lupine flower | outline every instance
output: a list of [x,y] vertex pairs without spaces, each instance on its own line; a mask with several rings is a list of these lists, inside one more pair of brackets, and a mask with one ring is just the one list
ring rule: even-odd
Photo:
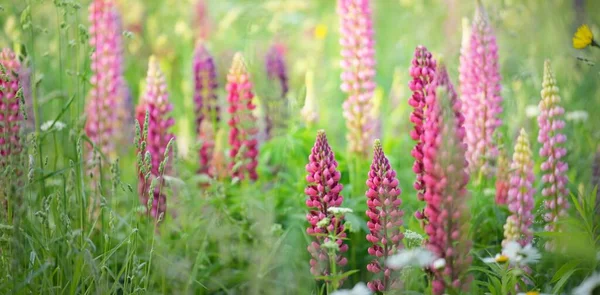
[[396,173],[391,167],[389,162],[383,151],[380,141],[376,140],[374,146],[374,154],[367,182],[368,189],[366,193],[368,210],[366,212],[369,219],[367,225],[370,231],[366,238],[373,245],[369,247],[368,252],[374,258],[367,267],[369,271],[375,274],[383,273],[382,279],[378,278],[368,283],[369,288],[374,291],[385,291],[390,289],[394,285],[396,276],[392,276],[391,271],[385,264],[386,259],[403,247],[402,242],[403,234],[399,231],[402,224],[403,211],[399,209],[402,201],[399,197],[401,193]]
[[229,125],[231,128],[229,135],[229,143],[231,148],[229,157],[239,159],[242,163],[237,163],[231,162],[230,167],[233,178],[244,179],[246,173],[251,180],[255,180],[259,177],[256,171],[257,165],[258,149],[256,136],[258,132],[256,125],[256,119],[252,112],[255,108],[253,101],[254,95],[252,91],[252,84],[249,79],[249,75],[241,53],[236,53],[229,73],[227,77],[228,84],[227,85],[230,118]]
[[428,222],[425,226],[425,231],[429,236],[427,246],[437,257],[445,259],[446,267],[442,270],[433,269],[434,277],[432,284],[434,294],[443,294],[446,289],[464,290],[469,284],[470,280],[466,273],[471,261],[469,251],[471,247],[468,235],[468,211],[467,204],[468,192],[466,188],[469,179],[465,157],[463,118],[460,112],[461,105],[449,81],[444,67],[439,67],[436,75],[428,91],[426,102],[424,133],[423,139],[425,195],[426,206],[424,214]]
[[314,72],[310,70],[307,71],[305,76],[306,90],[306,94],[305,103],[301,111],[301,115],[307,125],[314,125],[318,121],[319,117],[314,84]]
[[[163,183],[163,174],[169,171],[169,167],[165,167],[163,172],[159,169],[161,164],[165,159],[165,152],[170,141],[174,140],[175,136],[170,132],[170,128],[174,125],[174,119],[169,115],[173,108],[169,100],[165,76],[160,69],[158,62],[154,56],[150,56],[145,91],[136,110],[136,118],[139,124],[142,129],[147,129],[147,137],[142,137],[141,140],[146,142],[146,150],[140,151],[142,154],[149,153],[151,158],[151,180],[158,178],[161,184]],[[156,219],[166,212],[166,194],[160,190],[162,185],[159,185],[154,188],[153,195],[153,200],[150,215]],[[138,187],[140,199],[143,206],[146,206],[150,197],[149,195],[150,183],[144,180],[140,173],[140,181]],[[149,115],[148,126],[144,126],[145,117],[146,111]]]
[[[343,253],[347,251],[348,245],[343,243],[342,239],[331,241],[325,235],[329,233],[338,235],[338,237],[343,238],[346,236],[344,229],[343,220],[336,220],[336,215],[328,210],[331,207],[340,207],[343,201],[343,197],[340,193],[343,187],[340,181],[341,175],[337,168],[338,165],[335,159],[334,154],[329,145],[324,131],[320,130],[317,135],[316,140],[309,157],[309,162],[306,166],[306,170],[309,174],[305,177],[308,184],[304,192],[307,196],[306,205],[311,209],[306,217],[309,223],[307,230],[308,235],[313,236],[313,240],[307,249],[311,253],[312,257],[310,261],[311,271],[315,276],[322,276],[329,275],[331,271],[329,257],[327,251],[321,247],[326,243],[335,243],[339,248],[339,253]],[[340,254],[336,259],[335,263],[341,266],[347,265],[347,259]]]
[[510,181],[509,172],[510,164],[505,149],[503,149],[499,151],[497,165],[496,177],[495,188],[495,200],[496,204],[501,205],[507,205],[509,186]]
[[266,109],[266,114],[265,118],[266,122],[266,130],[265,130],[267,139],[273,135],[273,128],[281,128],[285,124],[287,113],[287,104],[286,97],[289,89],[287,72],[284,55],[285,51],[283,44],[279,43],[275,43],[269,50],[265,58],[265,64],[267,76],[270,80],[277,83],[280,91],[278,94],[273,97],[266,97],[268,100],[265,105]]
[[468,73],[470,69],[469,62],[469,56],[471,32],[470,24],[468,18],[464,17],[462,20],[462,37],[461,44],[459,62],[459,84],[461,96],[465,93],[466,89]]
[[377,118],[369,118],[373,94],[376,85],[374,81],[375,71],[374,45],[373,30],[369,0],[338,0],[338,12],[340,19],[340,31],[341,36],[340,43],[342,47],[341,55],[342,59],[341,65],[342,69],[341,77],[342,81],[341,88],[348,96],[343,105],[345,119],[348,131],[347,136],[350,151],[366,156],[373,138],[373,123]]
[[[569,206],[567,198],[569,193],[567,186],[568,179],[566,175],[569,165],[561,160],[566,154],[566,149],[563,145],[566,140],[566,136],[560,132],[564,128],[565,124],[562,118],[564,110],[560,105],[561,98],[558,93],[559,89],[556,85],[556,81],[552,71],[550,61],[546,60],[544,66],[543,88],[541,92],[541,100],[539,104],[540,114],[538,118],[539,131],[538,140],[542,145],[539,154],[545,159],[540,168],[544,174],[541,179],[544,186],[542,194],[546,200],[544,202],[547,212],[544,217],[547,224],[545,228],[548,232],[559,231],[557,224],[558,220],[566,215]],[[549,243],[546,248],[551,249],[552,247]]]
[[[413,185],[417,192],[417,198],[422,201],[424,200],[424,194],[425,184],[423,178],[424,169],[423,166],[423,131],[424,120],[425,100],[427,96],[427,90],[435,75],[436,63],[431,54],[425,47],[420,45],[415,50],[414,56],[410,70],[410,74],[412,78],[409,84],[409,87],[413,93],[408,102],[413,107],[413,111],[410,116],[410,121],[413,123],[414,127],[410,134],[411,138],[416,141],[416,146],[412,149],[411,154],[415,159],[413,166],[413,170],[416,175],[416,180]],[[423,216],[421,211],[416,211],[416,217],[421,220]]]
[[510,187],[508,193],[508,208],[511,213],[506,222],[504,235],[505,237],[503,244],[513,241],[517,242],[524,246],[531,243],[533,238],[532,226],[533,220],[533,216],[532,212],[534,204],[533,194],[534,194],[533,182],[535,177],[533,173],[533,163],[530,146],[527,138],[528,134],[522,128],[515,147],[511,168]]
[[125,80],[123,74],[123,48],[121,22],[119,14],[113,0],[95,0],[90,6],[89,12],[90,28],[90,46],[95,48],[91,61],[92,76],[91,81],[92,86],[90,91],[86,109],[87,119],[85,127],[86,134],[98,147],[100,151],[111,158],[115,156],[115,143],[123,139],[125,133],[116,131],[127,126],[125,120],[126,96]]
[[463,102],[467,148],[467,156],[471,173],[480,171],[485,175],[489,175],[491,171],[490,163],[497,155],[497,150],[493,142],[494,131],[502,124],[500,117],[502,110],[502,98],[500,94],[501,88],[498,61],[498,48],[495,35],[489,23],[489,19],[482,5],[479,4],[474,17],[468,50],[461,59],[461,63],[466,61],[466,65],[461,64],[461,93]]
[[196,120],[196,133],[201,142],[201,146],[199,151],[200,167],[199,173],[208,174],[209,166],[213,151],[216,129],[220,119],[217,92],[218,83],[216,75],[216,70],[214,60],[202,42],[197,42],[193,62],[194,86],[194,96]]
[[3,48],[0,52],[0,174],[3,174],[5,168],[13,163],[21,153],[23,147],[21,142],[20,133],[23,122],[23,117],[20,111],[19,91],[20,85],[18,73],[20,73],[21,65],[14,52],[7,48]]

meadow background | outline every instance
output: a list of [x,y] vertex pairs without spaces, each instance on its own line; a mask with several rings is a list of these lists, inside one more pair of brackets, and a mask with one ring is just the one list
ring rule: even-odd
[[[345,283],[345,288],[367,279],[366,204],[365,192],[368,163],[355,160],[346,152],[345,127],[341,106],[345,96],[340,89],[340,52],[336,1],[312,0],[206,0],[207,11],[199,16],[196,0],[117,0],[123,20],[126,77],[134,106],[142,94],[149,55],[156,55],[166,76],[175,120],[176,149],[175,174],[171,175],[167,214],[158,234],[154,223],[139,212],[135,150],[133,144],[134,124],[123,126],[122,132],[131,135],[131,145],[121,146],[118,163],[102,167],[111,176],[103,195],[91,188],[91,170],[85,166],[84,108],[89,89],[90,61],[87,9],[90,1],[60,0],[11,0],[0,4],[0,47],[9,47],[25,57],[32,70],[34,118],[28,118],[28,179],[25,185],[21,218],[15,226],[0,221],[0,293],[37,294],[312,294],[319,288],[309,271],[305,213],[305,166],[318,129],[325,129],[342,173],[344,206],[355,210],[346,217],[352,226],[349,236],[348,269],[359,269]],[[530,134],[537,176],[539,169],[536,116],[530,116],[539,102],[544,59],[551,59],[566,112],[585,111],[589,116],[584,120],[568,120],[566,127],[570,188],[574,201],[593,197],[592,167],[600,138],[600,86],[600,50],[574,50],[571,44],[572,33],[584,22],[600,35],[600,1],[537,0],[533,1],[500,0],[484,2],[498,39],[504,103],[502,138],[510,155],[520,127]],[[200,22],[208,25],[206,43],[217,62],[220,100],[225,107],[225,78],[235,51],[243,53],[258,97],[274,96],[278,90],[267,80],[263,58],[274,41],[284,43],[290,83],[288,128],[260,146],[258,182],[209,181],[196,174],[198,144],[194,130],[192,59]],[[421,43],[447,64],[452,82],[457,83],[462,17],[472,18],[476,2],[452,0],[372,0],[376,46],[377,93],[381,96],[382,142],[387,156],[398,173],[402,193],[405,229],[423,233],[412,213],[423,205],[416,200],[413,184],[409,112],[408,71],[415,47]],[[598,216],[590,206],[580,210],[573,205],[569,213],[574,222],[563,241],[569,250],[563,255],[547,255],[535,268],[534,285],[544,292],[557,293],[572,289],[597,268]],[[471,234],[475,242],[472,254],[478,258],[499,252],[507,210],[494,204],[494,180],[471,181]],[[319,108],[319,122],[307,127],[299,115],[307,93],[304,77],[309,69],[315,73],[314,95]],[[404,273],[406,294],[422,294],[424,277],[419,269]],[[487,273],[478,272],[471,294],[482,294],[489,291]],[[102,208],[97,216],[87,214],[89,198],[101,200]],[[66,128],[40,128],[41,124],[57,120],[66,124]],[[535,211],[541,208],[541,194],[537,191]],[[475,266],[484,265],[476,258]]]

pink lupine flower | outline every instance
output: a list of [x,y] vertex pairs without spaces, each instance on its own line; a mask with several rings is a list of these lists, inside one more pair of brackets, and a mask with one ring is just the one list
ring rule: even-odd
[[[544,174],[541,179],[544,186],[541,193],[545,198],[545,205],[547,213],[545,215],[546,227],[546,231],[559,231],[557,224],[560,218],[566,216],[569,205],[567,199],[569,192],[567,186],[568,180],[566,175],[568,168],[568,164],[561,160],[566,154],[566,148],[562,145],[566,140],[566,136],[560,132],[564,128],[565,123],[562,119],[565,110],[560,106],[561,99],[558,93],[559,89],[556,85],[556,81],[552,71],[550,61],[546,60],[544,65],[543,88],[541,92],[541,100],[539,104],[540,113],[538,117],[539,130],[538,139],[542,146],[539,152],[540,156],[544,158],[541,168]],[[548,243],[547,249],[551,248]]]
[[202,42],[197,42],[193,60],[194,88],[194,97],[196,120],[196,134],[201,142],[201,146],[199,151],[200,167],[199,173],[208,174],[210,163],[213,153],[214,144],[215,140],[216,128],[220,120],[217,92],[218,83],[216,73],[216,69],[214,60]]
[[18,74],[20,73],[21,65],[14,52],[7,48],[0,50],[0,144],[0,175],[3,172],[7,165],[11,165],[22,150],[22,146],[20,134],[23,117],[20,111],[20,104],[18,94],[20,86],[19,78]]
[[92,86],[90,90],[88,101],[86,108],[87,119],[85,127],[86,134],[98,147],[100,151],[111,158],[115,156],[115,143],[122,139],[121,132],[116,130],[127,126],[125,121],[126,95],[125,81],[123,74],[123,55],[121,22],[119,14],[113,0],[95,0],[90,6],[89,12],[90,28],[90,46],[95,48],[91,61],[92,76],[91,81]]
[[403,234],[399,231],[402,224],[403,211],[399,207],[403,201],[399,198],[401,191],[396,173],[391,167],[389,162],[383,151],[380,141],[376,140],[374,146],[374,155],[368,177],[367,183],[368,189],[366,193],[368,210],[366,212],[369,219],[367,225],[370,231],[366,238],[373,245],[369,247],[368,252],[374,258],[366,268],[371,272],[377,274],[382,273],[382,278],[375,279],[368,283],[368,287],[373,291],[386,291],[395,285],[397,276],[392,275],[392,270],[384,265],[387,258],[396,253],[399,249],[403,248],[402,242]]
[[460,112],[461,105],[449,81],[444,67],[440,66],[427,94],[425,116],[424,134],[423,139],[425,195],[426,206],[424,214],[428,222],[425,226],[425,232],[430,236],[427,245],[428,249],[447,262],[444,269],[432,269],[434,276],[432,284],[434,294],[443,294],[447,288],[463,291],[469,285],[470,279],[466,273],[471,261],[469,253],[471,246],[468,236],[468,210],[466,202],[469,194],[466,188],[469,179],[465,157],[465,147],[463,142],[465,134],[462,124],[464,120]]
[[[436,63],[431,54],[425,47],[420,45],[415,50],[414,56],[410,70],[410,74],[413,79],[409,82],[409,87],[413,93],[408,102],[413,107],[413,111],[410,116],[410,121],[413,123],[414,127],[410,134],[411,138],[417,142],[410,154],[416,159],[413,165],[413,170],[416,175],[416,180],[413,187],[417,190],[417,198],[422,201],[424,200],[424,192],[425,186],[423,178],[423,140],[422,142],[423,133],[425,102],[427,95],[427,90],[434,77],[436,67]],[[419,219],[423,218],[422,211],[417,211],[415,216]]]
[[497,157],[497,149],[493,141],[494,132],[502,123],[500,116],[502,112],[502,103],[499,67],[498,62],[498,48],[495,35],[489,23],[489,19],[482,5],[478,4],[472,26],[471,34],[468,44],[468,51],[462,55],[461,60],[461,73],[460,77],[461,85],[461,92],[463,103],[463,110],[465,117],[465,124],[467,148],[467,156],[471,173],[481,173],[488,176],[491,172],[490,161]]
[[[343,198],[340,194],[343,187],[340,181],[341,175],[337,168],[338,164],[335,159],[334,154],[329,145],[324,130],[319,130],[316,140],[309,157],[309,162],[306,166],[306,170],[309,174],[305,177],[309,185],[304,189],[307,196],[306,203],[310,210],[306,217],[309,223],[307,233],[314,238],[308,247],[308,250],[312,256],[310,261],[311,269],[311,273],[316,276],[323,276],[331,274],[329,257],[327,251],[320,246],[330,240],[324,236],[330,233],[338,234],[340,238],[345,238],[343,220],[337,220],[333,213],[329,212],[327,208],[334,207],[338,207],[343,203]],[[343,253],[347,251],[348,245],[343,243],[342,239],[335,240],[339,247],[339,253]],[[347,259],[340,254],[336,259],[335,263],[341,266],[347,265]]]
[[[163,175],[169,171],[168,163],[163,172],[159,170],[160,166],[165,159],[165,152],[170,141],[176,137],[171,133],[170,129],[174,124],[174,119],[170,116],[173,106],[170,102],[165,77],[159,67],[158,62],[154,56],[150,56],[145,91],[140,101],[136,111],[136,118],[141,128],[148,130],[146,139],[142,136],[141,141],[146,141],[146,150],[140,151],[144,156],[147,151],[151,157],[151,178],[148,182],[144,180],[143,175],[140,175],[140,181],[138,187],[140,199],[143,206],[146,206],[150,197],[149,191],[152,180],[158,178],[161,184],[154,188],[153,195],[153,200],[150,215],[156,219],[166,212],[166,195],[161,190],[163,182]],[[148,126],[144,126],[145,115],[147,111],[149,115]]]
[[342,47],[341,55],[342,59],[341,63],[342,71],[341,77],[342,83],[341,88],[348,96],[343,105],[347,128],[347,137],[350,151],[366,157],[374,136],[373,123],[377,118],[370,118],[373,94],[376,86],[374,81],[375,71],[375,55],[371,9],[368,0],[338,0],[338,12],[340,19],[340,32],[341,36],[340,43]]
[[254,95],[252,89],[252,84],[249,79],[249,75],[243,58],[241,53],[236,53],[229,73],[227,77],[228,82],[227,86],[229,107],[228,111],[231,115],[229,122],[231,129],[229,135],[229,142],[231,149],[229,155],[231,159],[236,159],[243,162],[241,164],[231,161],[230,166],[232,177],[240,179],[244,179],[247,172],[249,178],[254,181],[259,177],[256,171],[257,165],[258,149],[257,145],[258,143],[256,138],[258,131],[256,124],[256,119],[252,112],[255,108],[253,101]]
[[519,242],[523,246],[531,243],[533,238],[533,233],[531,228],[533,221],[533,216],[532,212],[534,205],[534,201],[533,197],[534,191],[533,184],[535,177],[533,173],[533,163],[530,146],[527,138],[528,134],[522,128],[515,147],[511,169],[510,185],[508,193],[508,207],[511,213],[507,220],[507,224],[505,228],[503,245],[511,241]]

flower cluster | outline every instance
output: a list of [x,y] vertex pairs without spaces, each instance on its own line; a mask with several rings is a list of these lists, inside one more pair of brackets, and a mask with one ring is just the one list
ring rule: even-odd
[[230,118],[229,125],[231,127],[229,135],[229,143],[231,147],[229,156],[237,161],[230,162],[230,169],[233,177],[241,180],[245,178],[246,172],[251,180],[256,180],[258,176],[257,172],[258,142],[256,138],[258,131],[256,124],[256,119],[253,113],[255,106],[253,102],[254,95],[252,91],[252,84],[249,79],[249,75],[243,58],[240,53],[235,53],[230,71],[227,77],[227,87]]
[[[146,81],[146,88],[136,111],[136,118],[140,127],[145,131],[140,141],[145,142],[145,150],[137,151],[142,155],[149,154],[151,159],[150,164],[150,177],[149,182],[141,172],[142,168],[138,166],[140,180],[138,186],[138,191],[142,205],[146,206],[150,197],[151,180],[158,179],[160,184],[155,186],[153,192],[153,200],[150,215],[156,219],[166,212],[166,195],[161,190],[163,182],[163,175],[169,170],[168,166],[164,167],[165,156],[169,142],[174,139],[174,135],[170,133],[170,129],[174,124],[174,120],[169,114],[173,108],[170,102],[165,77],[159,67],[158,62],[154,56],[151,56],[149,61],[148,70]],[[148,112],[148,124],[145,126],[145,116]]]
[[[341,175],[337,168],[338,164],[329,145],[324,131],[318,131],[316,140],[309,157],[309,162],[306,166],[306,170],[309,174],[305,177],[308,184],[304,192],[307,196],[306,205],[311,209],[306,217],[309,223],[307,231],[314,239],[308,247],[308,250],[312,256],[310,263],[312,273],[317,276],[323,276],[331,274],[330,264],[334,263],[338,265],[343,266],[347,263],[347,259],[341,255],[337,255],[334,261],[330,261],[327,250],[322,247],[325,243],[333,243],[337,245],[340,253],[346,252],[349,246],[344,244],[342,239],[346,236],[344,229],[343,220],[337,220],[336,215],[328,209],[332,207],[338,207],[343,203],[343,198],[340,194],[343,187],[340,181]],[[336,235],[340,238],[333,242],[326,236],[330,234]]]
[[497,157],[497,150],[493,141],[494,132],[502,123],[500,116],[502,112],[502,103],[500,78],[498,60],[498,48],[495,35],[489,23],[488,17],[482,5],[479,4],[474,18],[467,51],[461,54],[461,65],[460,84],[463,103],[463,110],[465,117],[465,123],[467,150],[466,154],[471,172],[482,172],[485,176],[491,173],[490,161]]
[[121,22],[114,0],[94,0],[89,9],[90,31],[90,46],[95,49],[91,58],[92,76],[90,80],[92,85],[86,107],[87,120],[85,127],[86,134],[98,147],[100,151],[111,158],[115,156],[115,144],[125,132],[117,132],[117,129],[125,127],[128,114],[126,106],[126,87],[123,72],[123,48]]
[[508,218],[504,228],[505,230],[504,234],[505,238],[503,244],[513,241],[517,242],[524,246],[531,243],[533,238],[533,233],[531,228],[533,221],[533,216],[532,212],[534,204],[533,196],[534,192],[533,184],[534,180],[532,155],[529,142],[527,138],[527,133],[522,128],[516,144],[511,167],[511,172],[510,185],[508,193],[508,208],[511,214]]
[[216,73],[216,69],[214,60],[202,42],[198,42],[195,51],[193,61],[194,89],[194,97],[196,120],[196,134],[201,142],[201,146],[199,151],[200,167],[199,173],[208,174],[211,159],[213,152],[216,129],[220,119],[217,92],[218,83]]
[[567,199],[569,192],[567,186],[568,179],[566,175],[568,168],[568,164],[561,160],[566,154],[566,149],[562,146],[566,140],[566,136],[560,132],[564,128],[565,123],[561,118],[564,113],[564,109],[560,105],[561,98],[558,93],[559,89],[556,85],[556,81],[552,72],[550,61],[546,60],[544,66],[543,88],[541,92],[541,100],[539,104],[540,113],[538,117],[539,132],[538,135],[538,142],[542,144],[539,154],[545,159],[540,168],[544,174],[541,179],[544,186],[541,193],[545,198],[545,206],[547,211],[545,218],[547,224],[545,229],[548,231],[558,231],[557,225],[558,219],[566,215],[569,204]]
[[391,167],[389,162],[383,151],[380,141],[376,140],[374,146],[374,154],[367,182],[368,189],[366,193],[368,210],[367,209],[366,214],[369,219],[367,223],[370,232],[365,238],[374,245],[369,247],[368,252],[374,258],[367,268],[370,271],[376,274],[383,273],[382,279],[375,279],[368,283],[369,288],[374,291],[387,291],[394,285],[396,276],[392,276],[391,269],[385,266],[385,261],[403,247],[402,242],[403,234],[399,231],[402,224],[403,211],[399,209],[402,201],[399,197],[401,193],[396,173]]
[[21,66],[14,52],[5,47],[0,53],[0,146],[0,173],[2,173],[5,167],[11,163],[14,156],[20,154],[22,150],[21,138],[19,134],[23,118],[20,112],[20,104],[18,94],[20,86],[18,74]]
[[[410,134],[411,138],[417,142],[410,154],[416,159],[413,165],[413,170],[416,174],[416,180],[413,187],[417,190],[417,196],[419,200],[424,201],[424,192],[425,186],[423,178],[423,141],[422,139],[424,131],[423,129],[424,121],[425,100],[427,96],[427,90],[434,77],[436,67],[436,63],[431,54],[424,46],[418,46],[415,51],[410,70],[410,74],[412,78],[409,84],[409,87],[413,93],[408,102],[414,108],[410,116],[410,121],[413,123],[414,127]],[[422,212],[417,211],[416,215],[419,219],[423,218]]]
[[369,0],[338,0],[338,12],[340,19],[340,31],[341,36],[340,43],[342,47],[341,55],[342,59],[341,63],[342,71],[341,77],[342,83],[341,88],[348,96],[343,105],[344,113],[348,132],[347,137],[350,151],[366,156],[374,136],[373,123],[377,118],[369,118],[372,105],[372,98],[376,85],[374,81],[375,71],[374,45],[373,30]]
[[427,246],[437,257],[445,259],[447,266],[443,269],[434,269],[434,278],[432,284],[434,294],[443,294],[448,287],[458,290],[466,288],[469,284],[470,278],[465,274],[471,262],[469,251],[471,246],[468,237],[468,211],[467,204],[468,192],[466,188],[469,180],[465,158],[463,118],[460,112],[461,105],[448,79],[447,73],[444,67],[439,67],[434,79],[428,91],[426,102],[424,133],[423,140],[425,193],[424,197],[426,204],[424,214],[428,221],[425,227],[425,231],[429,236]]

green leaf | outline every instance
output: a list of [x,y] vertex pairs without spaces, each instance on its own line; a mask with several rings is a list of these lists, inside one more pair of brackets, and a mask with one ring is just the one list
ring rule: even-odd
[[576,269],[572,269],[563,274],[563,275],[556,285],[555,285],[553,289],[552,294],[559,294],[565,284],[568,280],[576,271],[581,270],[578,268],[574,268]]
[[555,274],[551,280],[552,283],[554,283],[561,279],[565,274],[566,273],[576,268],[580,263],[580,261],[578,260],[573,260],[575,261],[571,261],[563,265]]

